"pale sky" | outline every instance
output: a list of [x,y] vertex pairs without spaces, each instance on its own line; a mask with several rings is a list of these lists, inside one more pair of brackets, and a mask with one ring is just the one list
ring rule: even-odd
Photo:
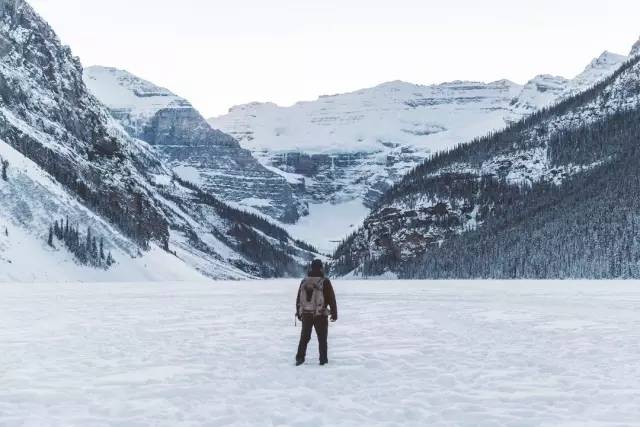
[[271,101],[286,106],[300,100],[313,100],[320,95],[347,92],[393,80],[427,84],[459,79],[490,81],[506,78],[521,83],[541,73],[573,77],[604,50],[626,54],[640,35],[640,0],[253,0],[30,0],[31,4],[49,21],[64,43],[69,45],[85,66],[103,65],[121,68],[169,89],[192,102],[206,117],[223,114],[232,106],[254,101]]

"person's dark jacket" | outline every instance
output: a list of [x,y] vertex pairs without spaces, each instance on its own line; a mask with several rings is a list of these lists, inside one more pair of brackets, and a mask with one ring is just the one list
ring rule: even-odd
[[[326,308],[330,306],[331,319],[335,322],[338,318],[338,312],[335,294],[331,281],[326,277],[323,286],[323,291],[325,307]],[[312,271],[308,272],[308,277],[325,277],[324,272]],[[296,313],[298,313],[300,306],[300,293],[298,290],[296,301]]]

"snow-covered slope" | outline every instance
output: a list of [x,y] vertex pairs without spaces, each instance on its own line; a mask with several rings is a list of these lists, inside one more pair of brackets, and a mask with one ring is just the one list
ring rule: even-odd
[[223,200],[254,209],[285,223],[295,222],[306,209],[296,201],[293,190],[285,178],[261,165],[248,150],[242,148],[232,137],[212,128],[190,103],[167,90],[122,70],[94,66],[84,69],[84,81],[91,92],[110,109],[111,113],[131,135],[152,144],[174,172],[182,178],[196,184],[218,196]]
[[[129,239],[104,220],[82,204],[48,174],[35,164],[4,142],[0,140],[0,159],[8,162],[7,179],[0,179],[0,282],[17,282],[112,281],[129,281],[133,278],[152,281],[163,280],[205,280],[203,276],[179,259],[153,245],[149,251],[142,252],[137,243]],[[70,218],[73,224],[91,229],[95,235],[104,239],[106,252],[111,253],[116,263],[108,270],[80,265],[62,243],[55,239],[53,248],[47,244],[48,232],[54,218],[61,221]],[[241,277],[243,273],[237,270],[229,276]]]
[[[281,229],[262,219],[231,208],[200,188],[177,179],[150,144],[131,137],[99,101],[87,91],[82,78],[82,67],[68,47],[62,46],[52,29],[23,0],[0,0],[0,161],[7,166],[7,177],[0,182],[0,219],[7,228],[0,249],[0,280],[27,280],[56,278],[112,280],[126,277],[190,279],[200,276],[195,270],[215,278],[244,278],[252,276],[270,276],[297,273],[305,261],[312,256],[304,245],[294,241]],[[57,239],[47,246],[47,235],[54,221],[68,217],[70,223],[82,233],[91,228],[93,236],[105,238],[106,249],[112,250],[117,264],[106,270],[87,272],[87,268],[70,265],[78,261],[83,246],[73,242],[68,243],[78,252],[73,262],[69,252]]]
[[[309,203],[312,216],[321,204],[330,203],[336,205],[358,201],[368,207],[373,206],[382,193],[431,154],[497,130],[559,100],[585,89],[609,75],[627,58],[605,52],[588,66],[582,73],[573,80],[541,74],[522,86],[506,80],[489,83],[460,81],[428,86],[395,81],[350,93],[323,97],[311,102],[301,102],[289,107],[281,107],[271,103],[255,103],[234,107],[225,116],[209,119],[211,124],[239,140],[242,146],[251,150],[262,163],[300,183],[297,188],[301,198]],[[351,231],[350,227],[342,230],[345,235]],[[325,242],[313,241],[319,245]]]

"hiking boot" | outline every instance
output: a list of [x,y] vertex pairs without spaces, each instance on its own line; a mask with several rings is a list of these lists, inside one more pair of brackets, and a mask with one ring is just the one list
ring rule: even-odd
[[300,365],[304,364],[305,361],[303,360],[296,360],[296,366],[300,366]]
[[324,365],[328,364],[328,361],[320,361],[320,366],[324,366]]

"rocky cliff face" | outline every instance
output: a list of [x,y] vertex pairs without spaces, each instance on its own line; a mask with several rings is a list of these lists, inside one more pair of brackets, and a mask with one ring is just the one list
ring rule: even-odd
[[174,172],[183,179],[190,181],[217,195],[223,200],[256,210],[285,223],[295,222],[306,209],[297,200],[286,179],[262,166],[252,155],[250,151],[243,149],[232,137],[212,128],[198,112],[185,100],[164,89],[121,70],[101,67],[90,67],[85,70],[84,79],[89,89],[108,106],[114,116],[132,136],[143,140],[154,146]]
[[146,173],[159,167],[159,162],[142,146],[128,140],[97,101],[87,93],[83,84],[80,64],[68,48],[62,47],[51,28],[37,16],[29,5],[21,1],[1,1],[0,7],[0,138],[25,156],[33,160],[60,182],[74,192],[89,206],[108,218],[144,246],[149,240],[164,241],[168,240],[168,221],[149,190],[145,177]]
[[[111,270],[89,275],[106,279],[118,274],[123,277],[134,271],[147,278],[146,265],[154,265],[161,272],[177,271],[190,272],[180,277],[194,278],[196,269],[211,277],[226,278],[298,274],[303,263],[313,255],[305,245],[290,238],[285,231],[262,219],[231,208],[203,189],[177,178],[152,146],[129,135],[100,102],[88,92],[83,80],[81,66],[68,47],[62,46],[51,28],[23,1],[0,0],[0,160],[7,175],[0,180],[0,220],[6,231],[0,246],[0,270],[23,278],[24,271],[15,270],[14,266],[25,265],[30,256],[34,258],[33,277],[46,277],[45,265],[57,268],[54,259],[70,262],[64,248],[46,244],[47,233],[54,220],[66,218],[79,229],[91,228],[106,238],[118,262]],[[209,132],[233,146],[235,141],[203,124],[200,138],[208,140]],[[189,109],[184,104],[181,112],[188,115],[175,114],[174,123],[190,120]],[[157,140],[162,141],[166,132],[174,128],[157,126]],[[152,88],[141,88],[141,98],[151,99]]]

